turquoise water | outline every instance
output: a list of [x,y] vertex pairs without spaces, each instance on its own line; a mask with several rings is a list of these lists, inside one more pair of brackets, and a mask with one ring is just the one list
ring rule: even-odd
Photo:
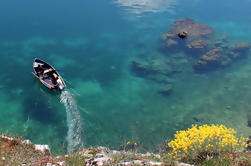
[[81,140],[85,147],[99,145],[119,149],[128,141],[137,142],[142,150],[154,150],[167,139],[171,139],[176,130],[186,129],[193,124],[216,123],[222,123],[237,130],[240,135],[249,136],[251,129],[248,125],[248,116],[251,111],[250,103],[251,99],[251,55],[237,61],[223,69],[218,69],[205,73],[195,73],[192,67],[191,58],[181,53],[182,59],[177,61],[182,72],[169,77],[172,87],[172,93],[166,97],[156,92],[164,85],[157,82],[137,76],[131,69],[132,61],[136,59],[144,60],[149,59],[172,61],[169,55],[161,49],[161,37],[176,19],[187,17],[191,18],[213,27],[217,37],[228,36],[231,45],[244,40],[251,44],[251,12],[249,8],[251,1],[247,0],[239,1],[212,1],[194,0],[190,1],[180,0],[114,0],[60,1],[38,0],[40,1],[24,0],[20,1],[0,1],[0,71],[0,129],[1,133],[17,134],[35,143],[44,144],[49,144],[56,153],[66,151],[69,141],[67,136],[69,129],[65,105],[60,100],[60,94],[46,89],[32,74],[32,62],[35,57],[41,58],[55,67],[66,81],[67,89],[76,104],[81,121]]

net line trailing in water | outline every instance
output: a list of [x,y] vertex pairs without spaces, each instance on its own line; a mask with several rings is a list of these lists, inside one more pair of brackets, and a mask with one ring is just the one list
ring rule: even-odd
[[84,144],[83,134],[83,130],[81,118],[79,110],[75,101],[72,95],[69,91],[65,90],[64,92],[63,90],[60,96],[60,102],[65,106],[67,118],[67,126],[68,128],[67,137],[66,137],[68,145],[67,146],[67,150],[68,152],[72,152],[81,148],[83,148]]

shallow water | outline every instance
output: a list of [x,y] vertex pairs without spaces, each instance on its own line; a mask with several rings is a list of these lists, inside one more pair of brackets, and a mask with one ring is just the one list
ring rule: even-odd
[[190,1],[180,0],[113,0],[61,1],[57,0],[52,2],[48,0],[38,1],[25,0],[21,1],[0,1],[0,18],[1,22],[0,31],[0,76],[1,80],[0,87],[0,131],[9,134],[17,134],[36,143],[43,144],[49,144],[54,152],[64,152],[67,148],[67,116],[64,105],[60,101],[60,94],[47,90],[37,79],[32,76],[32,62],[35,57],[41,58],[55,67],[66,81],[67,89],[71,94],[77,104],[82,120],[84,146],[97,145],[102,145],[117,149],[122,147],[126,141],[137,142],[142,150],[154,150],[166,139],[170,139],[176,130],[187,129],[191,124],[222,123],[237,130],[240,135],[250,136],[251,128],[247,126],[247,116],[251,110],[250,104],[251,96],[251,65],[251,58],[247,57],[223,69],[218,69],[211,72],[199,74],[194,72],[189,61],[185,61],[181,67],[183,72],[172,76],[171,79],[173,87],[172,93],[168,96],[162,96],[156,92],[162,84],[136,76],[131,69],[131,62],[135,59],[156,59],[163,58],[168,60],[168,55],[160,49],[161,37],[175,20],[184,17],[189,17],[208,25],[214,27],[217,36],[228,36],[231,44],[241,41],[251,42],[251,23],[249,6],[251,5],[251,1],[247,0],[240,1],[210,1],[194,0]]

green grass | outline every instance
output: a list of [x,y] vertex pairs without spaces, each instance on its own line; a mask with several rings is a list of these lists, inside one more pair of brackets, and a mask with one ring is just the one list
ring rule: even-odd
[[132,152],[119,152],[115,154],[112,154],[110,157],[112,158],[112,162],[113,164],[117,164],[121,162],[127,162],[140,159],[138,155],[136,153]]
[[66,165],[73,166],[81,166],[85,165],[85,157],[81,156],[79,153],[73,153],[71,154],[67,157],[65,159]]

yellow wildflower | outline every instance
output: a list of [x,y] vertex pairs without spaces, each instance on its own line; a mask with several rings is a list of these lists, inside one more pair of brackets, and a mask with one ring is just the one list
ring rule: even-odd
[[175,135],[174,136],[174,140],[170,141],[167,145],[172,148],[172,150],[169,154],[173,157],[181,159],[183,157],[187,157],[187,156],[195,153],[200,151],[226,151],[241,150],[247,146],[246,141],[247,139],[242,137],[238,138],[235,136],[236,132],[235,130],[231,128],[227,128],[226,126],[222,125],[214,125],[214,124],[210,126],[205,124],[205,125],[200,126],[194,125],[190,128],[184,131],[177,131]]

